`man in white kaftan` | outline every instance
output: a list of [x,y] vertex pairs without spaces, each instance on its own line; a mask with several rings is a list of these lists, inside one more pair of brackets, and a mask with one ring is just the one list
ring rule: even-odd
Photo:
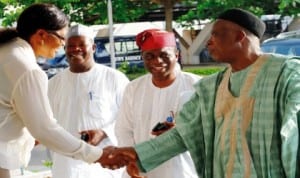
[[[70,67],[53,77],[49,82],[49,99],[54,113],[54,117],[57,118],[58,123],[75,136],[80,138],[80,132],[90,130],[102,130],[106,136],[96,145],[101,148],[108,145],[116,145],[117,141],[114,132],[115,117],[120,105],[124,89],[128,82],[126,76],[120,72],[109,67],[94,63],[92,56],[82,63],[77,63],[81,55],[85,58],[84,52],[80,52],[85,40],[86,46],[93,46],[92,37],[90,41],[88,26],[77,25],[70,28],[67,38],[66,53],[70,62]],[[115,171],[103,168],[98,164],[88,164],[82,161],[69,158],[57,153],[53,153],[53,178],[113,178],[121,177],[121,170]],[[87,65],[89,66],[88,70],[76,71],[76,66]],[[87,53],[93,54],[91,48],[87,47]],[[72,55],[77,57],[78,59],[72,59]]]
[[[144,65],[151,72],[129,83],[125,91],[123,101],[118,116],[116,124],[116,133],[120,145],[125,146],[132,146],[136,144],[155,137],[151,132],[153,128],[157,123],[166,121],[166,117],[174,117],[184,101],[188,95],[185,93],[194,91],[193,86],[200,78],[200,76],[180,71],[174,49],[169,51],[170,55],[157,64],[155,62],[151,63],[144,58]],[[185,152],[161,165],[155,169],[145,174],[149,178],[195,178],[197,177],[192,160],[188,152]],[[153,40],[149,47],[142,46],[142,51],[143,55],[155,54],[157,49],[159,55],[164,55],[164,50],[160,51],[162,48],[171,46],[174,44],[167,44],[163,42],[157,45],[154,44],[158,41],[164,41],[161,39],[174,39],[173,34],[168,37],[169,33],[165,34],[167,36],[158,36],[162,31],[147,31],[140,33],[143,35],[148,33],[151,34],[149,37],[150,41],[152,34]],[[169,84],[162,86],[156,83],[158,76],[162,77],[166,72],[167,71],[173,74],[174,80]],[[150,67],[156,65],[156,70]],[[161,66],[168,68],[164,71]],[[168,65],[176,65],[174,66],[169,68]],[[171,63],[164,66],[163,63]],[[138,34],[137,41],[140,39]],[[159,80],[162,81],[169,81],[167,80]],[[175,125],[176,123],[176,116],[175,118]]]

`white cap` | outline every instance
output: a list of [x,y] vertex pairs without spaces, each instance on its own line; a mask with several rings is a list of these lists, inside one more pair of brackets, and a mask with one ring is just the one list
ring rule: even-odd
[[95,34],[92,28],[90,28],[87,26],[81,24],[77,24],[75,25],[74,25],[70,27],[68,32],[67,35],[66,39],[68,40],[70,37],[77,36],[83,36],[91,39],[94,40]]

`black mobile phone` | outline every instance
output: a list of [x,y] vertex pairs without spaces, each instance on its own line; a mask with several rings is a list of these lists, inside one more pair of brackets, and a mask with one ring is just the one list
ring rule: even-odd
[[83,141],[88,142],[89,138],[89,135],[86,133],[82,133],[81,136],[81,140],[85,140]]
[[158,123],[153,127],[152,131],[155,132],[165,130],[169,128],[170,127],[165,124],[160,122]]

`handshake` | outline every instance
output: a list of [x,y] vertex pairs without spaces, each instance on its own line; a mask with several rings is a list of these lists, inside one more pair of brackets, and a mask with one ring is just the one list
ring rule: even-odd
[[102,167],[114,170],[114,169],[118,169],[122,167],[126,166],[127,173],[132,177],[130,178],[142,178],[144,177],[139,175],[139,170],[137,164],[137,156],[136,152],[133,147],[119,147],[109,146],[105,148],[104,147],[102,156],[96,161],[99,162],[102,166]]

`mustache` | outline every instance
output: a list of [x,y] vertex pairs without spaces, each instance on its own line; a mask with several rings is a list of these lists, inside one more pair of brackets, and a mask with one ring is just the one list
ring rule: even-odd
[[71,54],[67,56],[69,57],[68,58],[72,59],[80,57],[83,57],[83,54]]

